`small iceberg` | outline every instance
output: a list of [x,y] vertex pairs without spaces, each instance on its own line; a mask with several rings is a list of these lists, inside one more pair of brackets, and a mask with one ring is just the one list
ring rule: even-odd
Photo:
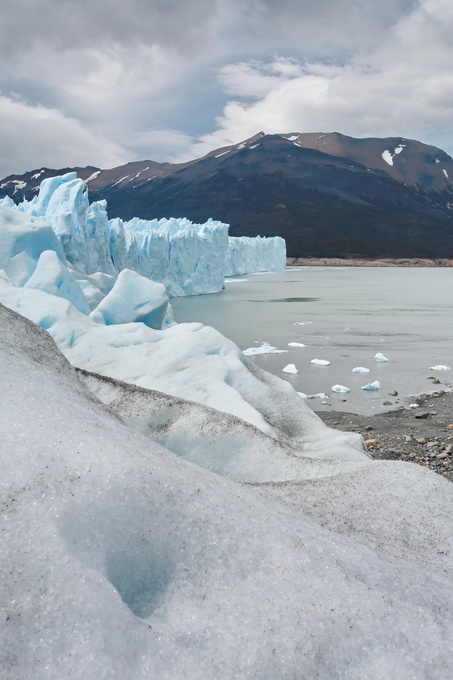
[[312,361],[311,359],[311,364],[317,365],[326,366],[330,365],[330,361],[326,360],[318,359],[313,359]]
[[243,354],[247,356],[262,354],[281,353],[287,353],[289,350],[281,350],[275,347],[274,347],[267,343],[263,342],[260,347],[251,347],[243,350]]
[[317,399],[315,398],[324,399],[322,400],[328,399],[328,395],[326,393],[322,392],[323,393],[312,394],[307,397],[309,399]]
[[351,391],[350,388],[346,387],[342,385],[336,384],[331,388],[333,392],[340,393],[347,393]]
[[292,374],[297,374],[298,372],[298,371],[294,364],[289,364],[283,368],[282,371],[282,372]]
[[431,369],[429,370],[433,370],[444,371],[451,370],[451,368],[445,365],[437,365],[429,368]]
[[377,380],[372,383],[370,383],[360,388],[363,390],[370,391],[382,389],[379,381]]
[[389,360],[388,358],[384,356],[381,352],[377,352],[379,353],[376,353],[375,357],[374,357],[377,362],[388,362]]
[[292,342],[288,343],[288,346],[293,347],[302,347],[300,348],[306,347],[306,345],[301,343],[295,342]]
[[352,369],[352,373],[369,373],[370,371],[370,369],[363,367],[356,367]]

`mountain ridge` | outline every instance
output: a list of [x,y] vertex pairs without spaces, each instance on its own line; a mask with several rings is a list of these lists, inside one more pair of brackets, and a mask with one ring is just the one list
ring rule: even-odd
[[0,181],[0,197],[9,194],[15,200],[33,198],[43,178],[74,169],[88,183],[90,200],[107,199],[109,216],[129,219],[135,216],[146,219],[179,216],[202,222],[212,217],[230,224],[230,234],[236,236],[281,236],[286,239],[289,257],[404,257],[453,258],[453,160],[441,149],[402,137],[358,139],[337,133],[289,133],[268,135],[261,132],[242,142],[217,149],[198,159],[176,164],[137,160],[106,171],[92,166],[54,170],[43,168],[20,175],[12,175]]

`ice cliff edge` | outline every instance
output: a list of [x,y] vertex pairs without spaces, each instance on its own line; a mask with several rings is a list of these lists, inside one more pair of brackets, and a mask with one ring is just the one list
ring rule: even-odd
[[67,260],[74,269],[85,274],[97,272],[114,275],[127,268],[164,285],[170,297],[217,292],[222,290],[225,276],[282,269],[286,267],[286,246],[283,238],[228,238],[228,224],[210,219],[203,224],[195,224],[185,218],[144,220],[136,218],[124,223],[120,218],[108,219],[106,200],[89,203],[86,183],[77,177],[75,171],[64,175],[46,179],[41,183],[39,194],[29,202],[25,200],[16,206],[10,197],[0,200],[0,206],[13,207],[34,217],[44,218],[52,227],[59,240]]

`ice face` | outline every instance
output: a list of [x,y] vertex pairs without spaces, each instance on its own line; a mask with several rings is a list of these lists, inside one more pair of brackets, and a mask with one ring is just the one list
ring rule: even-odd
[[[228,225],[211,219],[203,224],[195,224],[185,218],[145,220],[137,218],[124,222],[118,218],[108,221],[106,200],[89,203],[86,184],[72,172],[65,175],[46,179],[42,183],[38,196],[30,202],[24,201],[16,207],[20,211],[45,218],[51,225],[59,239],[67,260],[77,271],[89,274],[100,272],[117,275],[125,267],[166,286],[168,296],[177,296],[219,292],[223,288],[225,275],[282,269],[286,267],[286,245],[282,238],[228,238]],[[0,204],[10,208],[16,205],[8,196]]]
[[286,266],[286,245],[284,240],[280,237],[267,238],[259,237],[254,238],[244,237],[229,237],[228,242],[228,250],[226,256],[226,263],[225,276],[233,276],[262,271],[284,270]]

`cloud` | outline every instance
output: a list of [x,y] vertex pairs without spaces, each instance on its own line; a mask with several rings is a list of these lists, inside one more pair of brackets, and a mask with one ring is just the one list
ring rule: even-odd
[[[354,136],[407,136],[442,144],[452,154],[453,89],[451,29],[453,25],[453,6],[446,0],[423,0],[409,13],[403,15],[379,47],[357,55],[340,64],[326,61],[300,61],[275,58],[269,62],[250,61],[231,64],[220,70],[219,79],[225,91],[235,97],[226,104],[215,131],[202,137],[191,149],[191,153],[198,156],[218,147],[237,142],[262,130],[269,133],[296,131],[337,131]],[[288,63],[291,68],[285,72],[280,66]]]
[[18,100],[0,96],[0,127],[1,131],[0,168],[0,177],[9,174],[11,167],[11,159],[14,159],[15,173],[21,173],[33,169],[37,166],[30,166],[30,158],[40,159],[38,166],[45,166],[53,168],[93,165],[103,167],[111,167],[131,160],[125,150],[104,137],[96,135],[82,127],[78,121],[64,116],[58,110],[37,106],[29,106]]
[[[28,119],[26,145],[10,144],[1,162],[7,174],[44,164],[43,157],[64,158],[57,148],[70,154],[60,164],[68,165],[85,153],[85,163],[116,164],[119,159],[149,158],[159,160],[194,157],[214,148],[238,141],[257,132],[336,130],[356,136],[390,134],[437,139],[439,144],[451,139],[451,78],[448,71],[452,56],[451,34],[453,27],[452,0],[279,0],[116,0],[17,0],[4,6],[0,23],[0,91],[4,94],[3,113],[13,125],[14,117],[7,112],[14,103]],[[45,140],[49,140],[58,135],[59,145],[46,150]],[[54,131],[43,120],[44,113],[53,119]],[[19,131],[11,136],[19,141]]]

